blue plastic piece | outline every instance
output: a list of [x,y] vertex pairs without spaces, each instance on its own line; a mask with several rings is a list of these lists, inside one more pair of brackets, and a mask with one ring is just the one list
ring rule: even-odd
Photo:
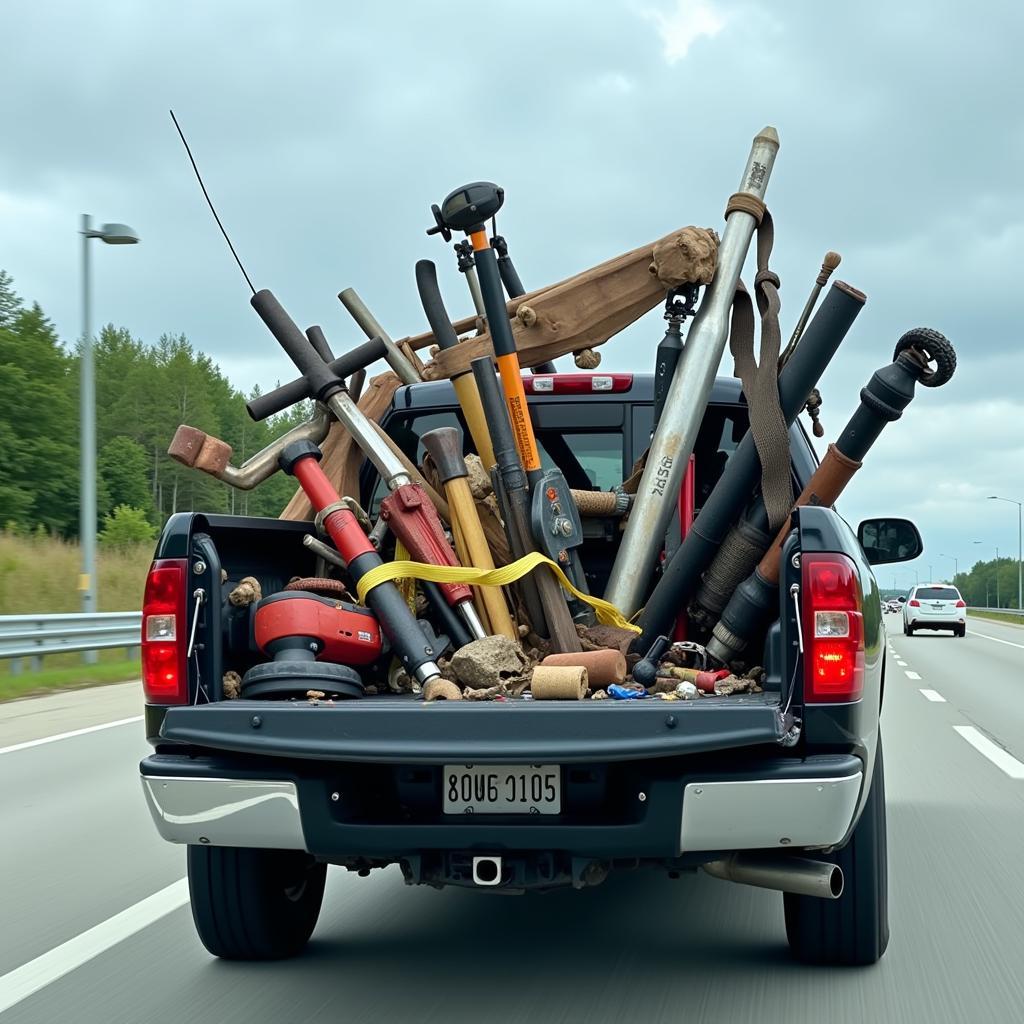
[[620,700],[639,699],[647,698],[650,695],[644,690],[637,690],[614,684],[609,686],[607,691],[610,697]]

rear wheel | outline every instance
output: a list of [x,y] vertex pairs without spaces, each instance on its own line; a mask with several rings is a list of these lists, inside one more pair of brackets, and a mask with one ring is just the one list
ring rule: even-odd
[[957,637],[964,638],[966,635],[966,625],[960,626],[956,629],[955,634]]
[[905,625],[904,632],[906,636],[914,636],[914,628],[908,625]]
[[221,958],[245,960],[279,959],[295,955],[304,948],[315,926],[322,903],[327,865],[317,862],[305,852],[217,847],[191,845],[188,849],[188,875],[193,918],[199,937],[208,951]]
[[844,891],[838,900],[830,900],[784,893],[784,905],[787,937],[793,956],[806,963],[833,965],[868,965],[876,962],[885,952],[889,937],[887,906],[887,839],[882,748],[879,740],[871,789],[861,817],[848,844],[842,849],[819,858],[838,864],[844,873]]

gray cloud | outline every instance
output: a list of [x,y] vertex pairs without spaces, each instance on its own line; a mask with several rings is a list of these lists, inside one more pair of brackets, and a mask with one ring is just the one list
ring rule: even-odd
[[[776,267],[783,279],[784,325],[792,324],[826,247],[845,256],[839,275],[868,292],[869,304],[824,382],[828,434],[834,436],[856,403],[856,392],[910,326],[935,325],[958,343],[962,368],[948,390],[922,394],[904,422],[886,434],[850,493],[845,510],[912,510],[939,551],[980,530],[993,547],[1011,510],[975,498],[994,487],[1024,498],[1020,447],[1006,441],[1022,414],[1016,260],[1024,241],[1017,169],[1024,154],[1019,50],[1024,9],[1003,4],[976,18],[954,2],[804,6],[677,0],[624,3],[377,4],[127,3],[17,5],[5,12],[5,142],[0,158],[0,264],[14,274],[19,292],[42,303],[69,341],[78,331],[77,215],[83,210],[137,227],[142,246],[96,253],[96,313],[151,341],[164,331],[184,332],[244,388],[292,375],[248,305],[246,290],[206,212],[165,110],[173,105],[183,122],[215,201],[257,286],[271,286],[301,322],[322,322],[337,349],[357,339],[333,295],[353,284],[396,336],[423,329],[411,275],[416,258],[435,258],[453,311],[468,311],[468,300],[441,243],[424,235],[430,205],[462,181],[487,176],[504,183],[509,197],[501,221],[528,287],[551,281],[687,223],[719,225],[725,199],[737,184],[750,137],[766,122],[778,125],[783,145],[768,195],[777,223]],[[656,313],[604,349],[609,368],[647,369],[662,328]]]

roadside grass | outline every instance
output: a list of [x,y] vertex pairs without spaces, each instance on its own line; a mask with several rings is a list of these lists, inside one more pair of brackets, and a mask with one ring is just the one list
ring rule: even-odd
[[[62,690],[74,689],[134,680],[140,677],[140,663],[138,659],[124,661],[121,652],[102,652],[119,654],[120,661],[101,661],[95,665],[78,664],[70,666],[46,668],[37,672],[29,671],[26,666],[17,676],[6,669],[0,675],[0,702]],[[63,655],[59,658],[73,658],[80,659],[80,655]],[[54,656],[53,660],[57,661],[59,656]]]
[[968,620],[978,618],[996,621],[1013,625],[1024,626],[1024,616],[1020,615],[1006,614],[995,612],[976,612],[972,611],[968,613]]
[[[81,609],[79,589],[80,553],[78,544],[47,536],[21,536],[0,530],[0,615],[77,612]],[[100,651],[97,665],[84,665],[80,653],[55,654],[44,657],[41,671],[32,672],[30,658],[20,659],[20,672],[15,673],[12,659],[0,660],[0,701],[60,689],[78,688],[139,678],[140,668],[137,651],[128,657],[123,649]],[[145,578],[152,556],[152,543],[144,543],[121,550],[100,549],[97,555],[99,611],[134,611],[141,607]]]
[[[47,536],[21,536],[0,530],[0,615],[22,614],[41,612],[64,613],[80,611],[80,595],[77,588],[80,570],[80,553],[78,544]],[[98,611],[131,611],[140,609],[145,579],[152,556],[153,544],[145,543],[119,550],[99,549],[98,556]]]

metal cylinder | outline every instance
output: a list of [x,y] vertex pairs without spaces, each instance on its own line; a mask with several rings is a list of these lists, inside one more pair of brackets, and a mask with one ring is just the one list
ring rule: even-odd
[[[631,648],[642,655],[659,635],[669,632],[679,610],[694,593],[701,573],[711,561],[749,498],[759,476],[760,464],[752,436],[748,433],[726,463],[726,467],[683,542],[668,561],[638,621],[643,632]],[[864,294],[844,282],[837,281],[833,284],[807,328],[802,340],[780,375],[779,390],[783,414],[788,425],[795,420],[809,393],[821,377],[866,301]]]
[[[666,398],[664,414],[653,439],[633,509],[604,596],[627,617],[634,615],[642,600],[677,500],[679,488],[702,422],[710,393],[723,354],[728,332],[728,314],[746,255],[757,223],[753,215],[737,210],[728,215],[718,254],[716,270],[688,334],[688,338]],[[769,126],[755,137],[738,191],[763,200],[780,142],[775,129]]]
[[421,381],[420,375],[410,361],[373,315],[354,289],[348,288],[338,294],[339,299],[369,339],[380,338],[384,345],[386,360],[403,384],[413,384]]
[[716,878],[773,890],[826,899],[837,899],[842,895],[844,884],[843,872],[837,864],[805,858],[782,855],[736,853],[729,857],[702,864],[705,872]]

